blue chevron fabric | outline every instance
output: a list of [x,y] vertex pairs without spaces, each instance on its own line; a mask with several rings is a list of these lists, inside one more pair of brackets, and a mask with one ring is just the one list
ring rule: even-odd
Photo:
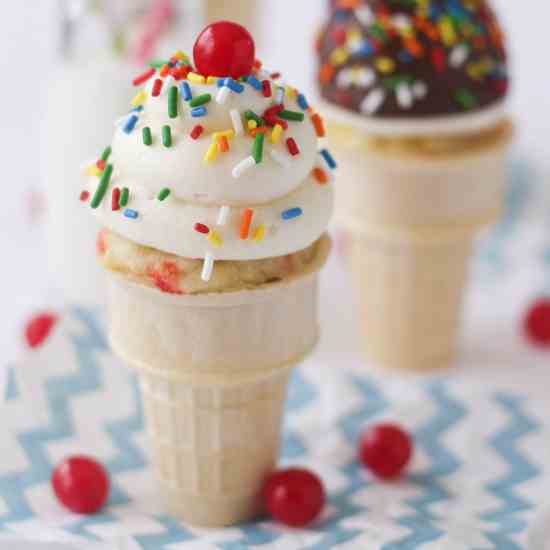
[[[295,371],[288,393],[281,463],[310,467],[322,477],[329,497],[322,518],[304,530],[289,530],[264,518],[249,524],[222,530],[196,529],[163,514],[156,500],[153,478],[148,463],[141,404],[135,377],[115,360],[105,342],[102,317],[92,310],[73,308],[66,311],[43,347],[28,353],[18,365],[7,369],[0,401],[0,549],[4,534],[68,543],[79,549],[171,550],[186,549],[331,550],[526,550],[530,526],[549,505],[550,469],[550,400],[546,394],[550,381],[549,357],[530,350],[519,340],[517,326],[502,319],[517,319],[537,291],[550,291],[550,234],[547,213],[529,228],[522,221],[538,197],[526,165],[517,165],[508,191],[507,214],[495,230],[478,245],[470,302],[477,304],[475,314],[468,309],[473,329],[464,336],[462,369],[440,376],[404,378],[365,369],[352,354],[341,351],[311,358]],[[54,465],[73,452],[95,456],[108,468],[113,482],[109,505],[98,515],[83,517],[66,513],[54,499],[49,482]],[[356,462],[358,436],[366,426],[381,420],[398,421],[415,436],[415,457],[406,477],[397,483],[380,483]]]
[[[153,485],[147,462],[140,401],[134,377],[114,361],[105,346],[99,318],[90,311],[75,308],[66,313],[47,346],[24,369],[42,369],[37,401],[48,409],[34,418],[31,400],[26,400],[24,375],[17,393],[11,389],[3,407],[12,429],[2,436],[2,449],[9,458],[0,471],[0,527],[6,531],[20,531],[23,526],[54,538],[61,533],[66,541],[87,542],[129,541],[130,547],[150,550],[203,547],[232,550],[250,548],[300,548],[318,550],[334,548],[361,548],[391,550],[427,548],[516,550],[522,548],[528,525],[541,500],[549,477],[542,453],[550,434],[543,426],[542,412],[550,407],[527,399],[519,393],[474,391],[449,378],[416,382],[388,381],[359,369],[328,374],[327,369],[310,361],[296,371],[289,392],[282,462],[310,466],[324,478],[329,496],[323,519],[306,530],[289,530],[265,520],[226,530],[201,530],[188,527],[148,506]],[[109,506],[100,514],[84,518],[64,513],[52,497],[48,480],[55,462],[72,451],[97,455],[110,471],[114,483]],[[370,423],[387,418],[403,423],[416,437],[416,458],[406,479],[396,484],[383,484],[370,477],[356,462],[355,451],[358,435]],[[319,402],[335,399],[336,395],[345,395],[326,418],[315,412]],[[60,368],[56,359],[72,362]],[[331,376],[330,384],[323,386],[325,376]],[[93,442],[84,439],[95,433]],[[20,418],[27,409],[29,418]]]

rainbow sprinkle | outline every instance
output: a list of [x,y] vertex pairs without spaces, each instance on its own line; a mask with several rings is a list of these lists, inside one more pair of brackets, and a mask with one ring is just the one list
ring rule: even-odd
[[191,89],[188,83],[189,82],[183,81],[180,85],[180,92],[182,97],[185,102],[190,101],[192,98],[192,94]]
[[109,158],[112,152],[112,148],[111,146],[107,146],[103,151],[100,158],[102,162],[103,161],[106,162]]
[[204,130],[204,127],[201,125],[195,125],[190,133],[190,137],[194,140],[196,140],[200,137]]
[[227,137],[225,136],[221,136],[220,138],[216,140],[218,148],[220,152],[225,153],[229,151],[229,142]]
[[320,153],[327,165],[331,170],[333,170],[337,168],[337,164],[334,158],[330,152],[325,148],[320,150]]
[[302,215],[303,211],[300,207],[296,207],[285,210],[281,214],[281,218],[286,221],[287,220],[293,219],[298,217]]
[[272,96],[271,84],[269,80],[263,80],[262,83],[262,93],[264,97],[269,98]]
[[305,111],[309,108],[309,104],[304,94],[299,93],[297,97],[297,102],[299,106],[299,107]]
[[138,115],[132,114],[127,120],[123,127],[123,131],[128,134],[130,134],[134,129],[139,119]]
[[213,246],[217,247],[221,247],[223,244],[223,240],[219,234],[215,231],[211,230],[207,236],[207,240],[212,243]]
[[151,68],[146,71],[140,75],[135,78],[132,82],[133,86],[138,86],[148,81],[156,72],[155,68]]
[[165,60],[156,59],[152,60],[147,64],[151,67],[155,69],[161,69],[165,64],[166,66],[167,62],[166,60]]
[[299,154],[300,152],[299,148],[294,139],[290,137],[286,141],[287,148],[290,155],[295,156]]
[[266,225],[262,224],[255,228],[252,234],[252,240],[256,242],[260,242],[264,239],[265,235],[265,226]]
[[161,202],[163,202],[170,194],[171,193],[170,189],[165,187],[158,192],[157,199]]
[[191,82],[195,84],[205,84],[206,80],[204,76],[196,73],[195,72],[191,72],[187,75],[187,79]]
[[226,87],[221,87],[223,88],[220,88],[216,96],[216,102],[219,104],[225,104],[230,93],[230,89]]
[[129,190],[127,187],[123,187],[121,191],[119,203],[119,205],[122,209],[124,207],[128,204],[129,198]]
[[240,178],[241,175],[256,165],[256,161],[253,156],[249,156],[241,161],[233,168],[232,172],[232,176],[236,179]]
[[281,105],[284,103],[285,95],[285,89],[282,87],[277,87],[277,90],[275,98],[276,103]]
[[170,126],[166,125],[162,127],[162,139],[163,145],[167,148],[171,147],[172,145],[172,139],[171,130]]
[[262,84],[255,76],[251,75],[249,75],[246,80],[247,83],[251,85],[254,89],[258,91],[262,91]]
[[257,133],[254,140],[252,151],[252,156],[257,164],[261,163],[263,158],[264,137],[264,133]]
[[139,215],[139,213],[135,210],[127,208],[123,211],[124,216],[130,219],[137,219]]
[[201,106],[211,101],[212,97],[211,94],[207,93],[197,96],[190,100],[189,105],[189,106],[193,108]]
[[201,274],[201,279],[206,282],[209,281],[212,275],[214,264],[214,258],[211,252],[207,252],[204,259],[203,264],[203,268]]
[[142,136],[144,145],[149,146],[151,146],[153,141],[152,139],[152,135],[150,127],[144,127],[142,130]]
[[243,92],[245,88],[242,84],[240,84],[231,78],[227,78],[223,80],[223,86],[227,87],[228,88],[232,91],[239,94]]
[[179,95],[177,86],[173,86],[169,88],[168,97],[168,114],[170,118],[177,118],[178,114]]
[[230,212],[230,207],[228,206],[221,206],[219,212],[218,211],[217,225],[222,226],[224,226],[227,222]]
[[206,116],[207,112],[207,109],[203,106],[191,109],[191,116],[195,118]]
[[304,119],[304,113],[303,113],[284,109],[279,112],[279,117],[284,120],[293,121],[297,121],[302,122]]
[[94,164],[87,167],[86,168],[84,173],[88,176],[94,176],[99,177],[101,174],[101,170],[95,165],[97,164]]
[[141,91],[132,99],[131,104],[134,107],[140,106],[147,98],[147,94],[145,91]]
[[107,164],[104,170],[95,193],[90,204],[93,209],[98,208],[102,201],[105,195],[110,182],[113,170],[113,164]]
[[242,241],[248,239],[251,224],[253,216],[253,210],[249,208],[245,208],[241,215],[241,222],[239,230],[239,237]]
[[195,223],[193,227],[195,231],[202,234],[206,234],[206,235],[210,232],[210,228],[206,225],[202,223],[198,222],[196,223]]
[[118,211],[120,208],[119,202],[120,200],[120,188],[116,187],[112,189],[111,200],[111,210],[114,211]]
[[214,142],[210,144],[204,157],[204,162],[209,163],[213,162],[216,159],[218,151],[217,143],[214,140]]
[[231,129],[228,130],[215,132],[213,135],[214,140],[215,139],[219,139],[223,137],[225,137],[228,139],[233,139],[235,136],[235,131]]
[[256,122],[257,126],[261,126],[263,123],[262,119],[251,110],[246,110],[244,114],[246,120],[248,121],[252,120]]
[[270,138],[271,143],[276,144],[278,143],[283,132],[283,127],[279,124],[275,124],[272,131]]
[[158,97],[160,95],[163,85],[163,81],[160,79],[156,79],[154,82],[151,94],[153,98],[154,97]]
[[322,185],[327,183],[329,180],[327,173],[322,169],[318,167],[315,167],[312,172],[313,177],[315,178],[318,183]]
[[317,137],[321,138],[326,136],[324,135],[326,135],[324,124],[322,119],[318,113],[316,113],[312,115],[311,120],[314,126],[316,133]]
[[244,129],[242,121],[241,116],[237,110],[235,109],[230,110],[230,115],[234,130],[236,135],[241,135],[244,133]]

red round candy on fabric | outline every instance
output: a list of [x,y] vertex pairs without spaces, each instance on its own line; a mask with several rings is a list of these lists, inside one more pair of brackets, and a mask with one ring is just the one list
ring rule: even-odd
[[373,474],[382,479],[395,479],[401,475],[410,461],[412,455],[413,447],[411,437],[402,429],[398,426],[393,424],[379,424],[366,430],[361,437],[359,448],[359,457],[361,462],[372,471]]
[[66,459],[55,468],[51,481],[55,495],[62,504],[74,513],[83,514],[92,514],[98,511],[105,503],[108,497],[110,484],[108,475],[104,467],[92,458],[76,455]]
[[541,298],[534,303],[529,309],[524,320],[524,332],[529,341],[535,346],[543,348],[550,348],[550,298]]
[[312,522],[320,514],[325,502],[325,492],[322,482],[318,476],[309,470],[298,468],[290,468],[272,473],[266,481],[263,488],[262,494],[266,508],[272,517],[284,524],[294,527],[302,527]]
[[36,348],[43,344],[50,333],[58,318],[52,313],[44,312],[46,313],[39,314],[32,318],[25,326],[25,340],[30,348]]
[[242,25],[228,21],[219,21],[208,26],[202,31],[195,43],[193,50],[194,60],[197,71],[204,76],[225,77],[229,76],[236,79],[250,74],[255,60],[255,46],[252,36]]

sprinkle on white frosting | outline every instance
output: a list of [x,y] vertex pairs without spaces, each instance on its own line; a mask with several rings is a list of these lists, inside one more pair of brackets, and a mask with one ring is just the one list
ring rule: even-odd
[[[136,125],[127,133],[120,126],[115,132],[110,160],[114,169],[104,200],[94,211],[104,226],[135,242],[184,257],[204,259],[203,277],[210,277],[214,261],[207,235],[192,229],[198,223],[216,231],[222,244],[216,249],[216,260],[250,260],[289,254],[309,246],[325,232],[331,215],[333,198],[333,185],[321,185],[312,174],[313,168],[322,166],[318,159],[318,140],[310,112],[304,113],[304,121],[287,120],[288,128],[275,144],[270,138],[271,128],[266,131],[262,151],[253,150],[254,138],[244,123],[244,117],[250,118],[249,111],[258,117],[277,104],[277,97],[264,97],[262,92],[244,81],[242,93],[232,92],[226,87],[218,88],[216,84],[202,84],[188,81],[193,99],[203,95],[204,104],[199,106],[202,116],[192,117],[189,103],[178,96],[179,117],[169,118],[169,93],[154,97],[150,93],[155,77],[145,84],[146,97]],[[128,207],[139,214],[139,223],[125,217],[111,206],[111,191],[115,188],[129,190]],[[239,230],[244,209],[254,210],[250,238],[241,238]],[[281,93],[285,93],[284,108],[289,111],[302,112],[293,89],[281,87]],[[303,214],[289,222],[281,218],[281,213],[299,208]],[[300,153],[292,157],[285,141],[290,135],[294,138]],[[98,175],[89,176],[87,190],[94,193],[98,185]],[[163,90],[182,84],[169,75],[164,79]],[[163,145],[163,128],[170,127],[171,146]],[[170,191],[170,200],[160,201],[155,199],[164,188]],[[148,144],[144,143],[145,127],[153,138]],[[253,238],[258,227],[263,227],[261,240]],[[193,138],[189,135],[198,126],[202,128]],[[256,76],[263,81],[270,76],[266,73]],[[277,87],[271,79],[272,90],[277,94]]]

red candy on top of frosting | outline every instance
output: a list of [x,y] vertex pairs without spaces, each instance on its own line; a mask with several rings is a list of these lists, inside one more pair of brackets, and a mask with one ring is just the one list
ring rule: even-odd
[[229,76],[236,79],[250,74],[254,63],[255,55],[255,45],[252,37],[248,31],[239,24],[227,21],[219,21],[208,26],[201,32],[194,45],[193,54],[196,68],[198,72],[206,76],[225,77]]

